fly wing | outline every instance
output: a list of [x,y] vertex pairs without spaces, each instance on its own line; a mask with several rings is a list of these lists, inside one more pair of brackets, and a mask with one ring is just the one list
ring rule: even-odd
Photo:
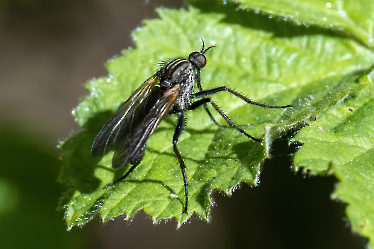
[[181,91],[181,85],[177,85],[172,88],[166,91],[140,123],[133,130],[130,136],[120,145],[115,149],[114,155],[112,161],[112,166],[115,170],[122,167],[129,163],[134,164],[138,163],[144,155],[145,147],[147,141],[161,121],[162,121],[169,111],[175,102]]
[[155,86],[157,82],[157,75],[155,74],[142,84],[122,106],[117,112],[105,125],[100,131],[96,137],[91,150],[93,156],[98,157],[102,156],[112,149],[123,143],[131,133],[132,128],[137,126],[138,124],[144,116],[155,104],[161,95],[159,88]]

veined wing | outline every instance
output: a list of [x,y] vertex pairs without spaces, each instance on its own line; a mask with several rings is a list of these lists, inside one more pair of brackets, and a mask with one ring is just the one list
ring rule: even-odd
[[98,157],[102,156],[113,148],[115,148],[125,140],[127,139],[128,133],[130,133],[133,126],[137,127],[137,123],[141,120],[141,115],[149,109],[156,103],[161,94],[155,86],[157,82],[157,75],[155,74],[143,83],[129,98],[109,121],[105,125],[100,131],[96,137],[91,150],[93,156]]
[[132,132],[123,143],[116,147],[112,161],[112,166],[115,170],[122,167],[129,163],[134,164],[140,161],[144,154],[145,146],[148,139],[152,134],[159,124],[164,118],[167,114],[175,102],[181,91],[182,86],[178,84],[172,88],[166,91],[140,123],[132,130]]

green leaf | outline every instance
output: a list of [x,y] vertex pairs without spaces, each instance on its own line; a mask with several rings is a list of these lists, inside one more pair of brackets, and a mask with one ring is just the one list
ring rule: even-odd
[[338,198],[349,204],[347,210],[347,214],[350,219],[353,229],[365,236],[369,237],[372,242],[374,238],[374,196],[372,190],[374,186],[374,173],[373,169],[374,159],[374,128],[373,124],[374,118],[374,100],[373,96],[374,86],[371,78],[365,75],[359,83],[355,83],[356,89],[352,90],[339,104],[323,112],[317,120],[312,122],[295,136],[295,140],[305,143],[295,155],[294,163],[296,167],[304,166],[304,170],[310,170],[312,174],[317,174],[322,172],[333,173],[340,181],[340,183],[332,197]]
[[245,9],[253,9],[257,12],[261,11],[271,15],[279,16],[286,21],[291,21],[298,25],[315,25],[333,30],[339,33],[347,33],[348,36],[352,36],[362,40],[363,43],[372,48],[374,47],[374,2],[370,0],[358,0],[352,1],[348,0],[342,1],[334,1],[316,0],[312,1],[300,0],[280,0],[276,1],[268,0],[239,0],[241,1],[234,1],[240,3],[240,8]]
[[[241,182],[255,185],[258,181],[259,174],[263,161],[270,156],[270,150],[273,140],[279,138],[282,132],[316,118],[323,112],[340,102],[356,87],[354,82],[368,71],[374,60],[374,54],[362,45],[346,37],[318,28],[298,26],[239,9],[237,4],[231,3],[223,4],[213,1],[195,2],[186,10],[159,9],[160,19],[145,21],[143,27],[133,34],[137,49],[124,51],[124,56],[117,57],[106,63],[110,76],[93,80],[85,85],[90,93],[74,111],[77,121],[85,130],[66,141],[61,146],[66,152],[63,158],[64,166],[59,179],[70,187],[63,199],[66,210],[65,217],[69,228],[83,225],[98,213],[104,222],[121,215],[129,219],[139,210],[143,209],[156,222],[174,217],[180,227],[193,213],[208,221],[212,202],[211,194],[214,189],[230,195]],[[140,165],[123,181],[110,188],[103,188],[109,183],[121,177],[129,167],[116,171],[111,168],[112,152],[99,159],[91,157],[90,147],[99,130],[136,88],[156,71],[158,62],[179,56],[186,57],[192,52],[201,49],[201,36],[207,44],[217,46],[206,53],[207,65],[202,71],[201,80],[204,90],[224,85],[237,90],[256,101],[273,105],[294,105],[287,110],[269,109],[249,105],[229,93],[220,93],[212,97],[234,123],[255,137],[265,139],[263,143],[254,142],[233,129],[219,129],[211,121],[203,109],[188,113],[186,129],[177,145],[187,166],[186,170],[189,183],[189,214],[182,214],[184,206],[184,189],[182,175],[172,149],[172,138],[176,123],[175,117],[171,116],[164,121],[147,142],[146,153]],[[227,125],[218,113],[213,115],[223,125]]]

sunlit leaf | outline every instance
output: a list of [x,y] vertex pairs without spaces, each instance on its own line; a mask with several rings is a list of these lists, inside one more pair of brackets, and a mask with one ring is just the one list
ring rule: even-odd
[[[303,125],[339,103],[357,86],[356,80],[368,72],[374,61],[374,53],[355,41],[318,28],[308,28],[276,20],[241,9],[234,3],[223,4],[213,1],[194,2],[187,10],[159,9],[160,19],[146,20],[142,28],[133,34],[137,49],[124,51],[125,55],[114,58],[107,65],[109,76],[93,80],[85,85],[90,93],[75,110],[74,115],[79,123],[85,130],[64,142],[62,147],[66,152],[63,158],[64,166],[60,178],[71,189],[63,196],[66,207],[65,217],[69,228],[83,225],[98,213],[104,222],[121,215],[130,219],[141,208],[157,222],[163,219],[175,218],[179,226],[193,214],[208,220],[212,203],[211,192],[216,189],[230,195],[241,182],[256,184],[263,161],[268,157],[273,140],[280,137],[281,132]],[[214,125],[203,109],[188,113],[186,129],[177,146],[186,162],[189,185],[189,214],[182,214],[184,206],[184,191],[182,175],[172,148],[172,138],[176,123],[175,117],[166,118],[147,143],[147,150],[141,163],[127,179],[110,188],[103,187],[121,177],[129,167],[116,171],[111,168],[112,152],[99,159],[91,157],[91,145],[99,130],[137,87],[157,70],[157,63],[168,58],[187,57],[190,53],[201,49],[201,36],[207,44],[217,46],[206,53],[207,65],[202,71],[201,80],[204,90],[224,85],[237,90],[256,101],[274,105],[293,104],[293,109],[267,109],[249,105],[229,93],[220,93],[212,97],[232,120],[254,137],[265,138],[263,143],[254,142],[233,129],[220,129]],[[223,125],[227,125],[217,112],[214,117]]]

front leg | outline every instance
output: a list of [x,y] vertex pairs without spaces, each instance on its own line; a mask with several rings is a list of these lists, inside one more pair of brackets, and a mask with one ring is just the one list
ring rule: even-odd
[[280,106],[268,105],[262,103],[256,102],[237,92],[231,89],[224,86],[220,87],[218,87],[213,89],[201,91],[197,93],[193,94],[190,95],[191,99],[198,98],[196,99],[207,97],[214,94],[219,93],[217,92],[227,91],[239,98],[250,104],[259,106],[272,109],[274,108],[279,109],[285,108],[292,107],[291,105]]
[[[203,105],[205,110],[214,124],[218,126],[218,127],[222,129],[226,128],[226,127],[219,124],[215,119],[209,110],[207,105],[206,103]],[[200,81],[200,69],[198,69],[196,78],[197,86],[199,89],[201,93],[203,91]]]

